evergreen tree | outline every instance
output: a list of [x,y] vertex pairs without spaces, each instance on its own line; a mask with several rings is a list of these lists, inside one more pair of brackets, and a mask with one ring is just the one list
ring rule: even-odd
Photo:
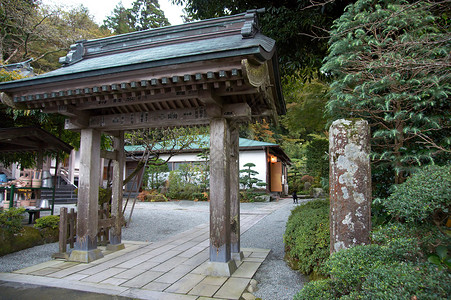
[[[331,98],[327,105],[327,110],[335,118],[363,118],[369,121],[372,131],[372,158],[385,170],[393,170],[395,184],[402,182],[407,174],[420,165],[439,161],[443,157],[449,161],[451,138],[451,115],[449,97],[451,91],[450,76],[450,59],[451,47],[448,21],[440,16],[440,9],[450,9],[440,6],[440,2],[426,1],[417,1],[413,3],[403,0],[359,0],[354,5],[350,5],[342,16],[334,23],[331,35],[329,53],[321,70],[334,78],[330,93]],[[384,178],[391,177],[385,174]]]
[[112,15],[108,16],[104,23],[103,27],[107,28],[115,34],[120,34],[144,30],[166,26],[170,24],[159,5],[158,0],[137,0],[132,4],[132,8],[128,9],[125,9],[121,1],[113,11]]
[[189,18],[195,20],[213,18],[246,12],[247,10],[265,8],[266,12],[258,17],[264,34],[276,40],[282,73],[289,74],[295,74],[304,80],[313,78],[322,75],[318,72],[322,61],[327,51],[327,31],[332,24],[333,20],[339,17],[347,5],[356,1],[354,0],[321,0],[317,1],[305,0],[228,0],[171,0],[175,4],[184,5]]

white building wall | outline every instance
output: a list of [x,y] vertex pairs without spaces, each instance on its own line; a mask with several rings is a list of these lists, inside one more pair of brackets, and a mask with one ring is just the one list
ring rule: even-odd
[[265,183],[267,179],[267,175],[266,154],[264,150],[253,150],[251,151],[241,151],[239,156],[239,160],[240,170],[244,169],[244,165],[248,163],[252,163],[256,166],[250,169],[254,169],[253,170],[258,172],[258,173],[255,177],[263,181]]
[[[240,151],[239,157],[240,163],[240,170],[244,169],[244,165],[248,163],[252,163],[256,165],[252,169],[258,172],[258,176],[257,174],[256,177],[266,183],[267,177],[267,169],[266,154],[264,150],[253,150],[249,151]],[[203,159],[197,156],[197,153],[181,153],[173,156],[168,162],[185,162],[200,161],[204,161]],[[78,176],[79,162],[79,151],[75,151],[75,155],[74,164],[76,171],[75,176]],[[163,160],[168,159],[168,155],[162,155],[159,157]]]
[[[252,169],[260,173],[255,177],[266,183],[267,170],[266,163],[266,155],[264,150],[253,150],[251,151],[241,151],[239,156],[240,164],[240,170],[244,169],[244,165],[248,163],[252,163],[256,165]],[[190,153],[183,153],[172,156],[169,162],[183,162],[200,161],[204,160],[200,158],[196,154]],[[168,159],[168,155],[161,155],[160,158],[164,160]]]

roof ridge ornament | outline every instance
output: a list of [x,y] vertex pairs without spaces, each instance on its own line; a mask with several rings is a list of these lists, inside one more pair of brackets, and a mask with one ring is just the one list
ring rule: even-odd
[[82,60],[84,53],[84,47],[83,43],[87,40],[81,40],[70,46],[70,50],[68,54],[66,56],[62,57],[59,58],[59,62],[65,67]]
[[265,8],[260,8],[262,9],[257,9],[247,10],[244,17],[245,18],[245,22],[242,28],[241,29],[241,34],[243,38],[253,38],[260,30],[258,22],[258,13],[263,13],[265,12]]

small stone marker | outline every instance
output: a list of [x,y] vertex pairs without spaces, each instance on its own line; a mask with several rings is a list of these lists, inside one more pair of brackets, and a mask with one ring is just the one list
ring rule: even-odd
[[369,127],[367,121],[359,119],[349,120],[340,119],[333,122],[330,128],[329,139],[330,167],[330,247],[332,253],[358,245],[369,243],[369,233],[371,229],[371,174],[369,154],[370,152],[370,146],[369,142],[370,138]]

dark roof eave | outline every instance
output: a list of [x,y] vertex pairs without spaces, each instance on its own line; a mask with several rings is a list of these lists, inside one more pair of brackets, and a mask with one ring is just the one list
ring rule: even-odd
[[[31,148],[28,150],[25,148],[17,150],[17,152],[35,152],[39,150],[56,152],[60,150],[65,152],[70,153],[73,147],[68,144],[57,137],[46,131],[40,128],[34,127],[16,127],[14,128],[0,128],[0,141],[4,146],[9,145],[17,145],[21,144],[13,141],[16,139],[18,140],[33,139],[33,145],[27,145]],[[0,146],[0,152],[16,152],[16,151],[10,150],[2,151]],[[42,146],[42,143],[39,141],[45,141],[46,146]]]
[[246,56],[253,55],[258,61],[263,61],[271,59],[275,51],[275,48],[268,52],[260,46],[254,46],[252,47],[220,52],[203,54],[192,56],[175,58],[137,64],[123,66],[76,73],[61,75],[50,76],[46,77],[45,74],[41,76],[0,83],[0,90],[5,91],[42,84],[49,84],[58,82],[74,80],[92,77],[108,75],[131,71],[146,69],[164,66],[179,64],[191,63],[205,60],[209,60],[239,56]]

